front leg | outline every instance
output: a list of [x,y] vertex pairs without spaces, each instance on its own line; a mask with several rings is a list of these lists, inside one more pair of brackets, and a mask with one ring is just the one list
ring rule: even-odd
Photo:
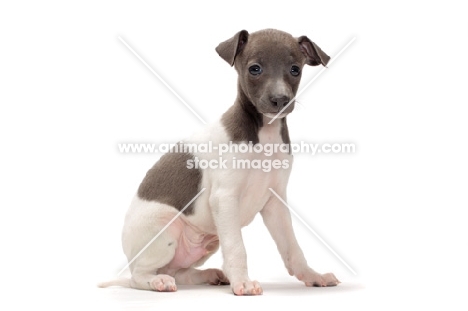
[[[306,286],[335,286],[340,283],[332,273],[322,274],[318,273],[309,267],[301,249],[297,241],[293,230],[290,212],[288,208],[276,197],[273,194],[261,212],[262,217],[265,224],[275,242],[284,262],[289,274],[294,276],[305,283]],[[286,201],[285,191],[279,192],[279,195]]]
[[218,190],[217,194],[213,194],[210,198],[210,204],[212,208],[213,217],[217,230],[224,260],[223,266],[223,270],[231,285],[232,290],[235,295],[261,295],[263,291],[258,282],[250,280],[248,276],[247,261],[246,252],[242,237],[241,228],[241,222],[239,212],[238,197],[233,195],[219,195],[223,192]]

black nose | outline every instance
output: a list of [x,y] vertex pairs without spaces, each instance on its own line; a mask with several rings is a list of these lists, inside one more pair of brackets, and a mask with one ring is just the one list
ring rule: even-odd
[[285,106],[289,103],[290,99],[288,96],[284,95],[275,95],[270,98],[271,104],[275,107],[283,108]]

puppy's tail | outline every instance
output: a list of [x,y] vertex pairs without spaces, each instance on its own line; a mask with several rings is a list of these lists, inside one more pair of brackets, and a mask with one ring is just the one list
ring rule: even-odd
[[100,288],[104,288],[112,286],[130,287],[130,279],[126,278],[121,278],[111,281],[98,283],[97,286]]

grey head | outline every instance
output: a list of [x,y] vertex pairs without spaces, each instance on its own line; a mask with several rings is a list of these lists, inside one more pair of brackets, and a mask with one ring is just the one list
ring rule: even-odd
[[219,44],[216,50],[223,59],[236,69],[238,73],[238,100],[253,105],[258,113],[271,118],[286,106],[289,105],[279,117],[284,117],[294,110],[294,101],[287,105],[296,95],[302,74],[302,70],[305,64],[313,66],[321,65],[326,66],[331,58],[306,36],[296,38],[285,32],[272,29],[266,29],[249,34],[246,30],[239,31],[231,38]]

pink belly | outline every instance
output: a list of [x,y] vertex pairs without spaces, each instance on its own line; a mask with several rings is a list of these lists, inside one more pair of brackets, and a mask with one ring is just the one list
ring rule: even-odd
[[170,263],[169,266],[174,269],[187,268],[191,267],[195,263],[207,254],[207,250],[202,246],[192,246],[187,249],[187,248],[179,245],[177,249],[174,257]]
[[180,234],[178,240],[177,247],[174,258],[172,260],[167,266],[170,270],[177,270],[183,268],[188,268],[195,264],[198,261],[208,254],[213,251],[213,243],[218,241],[218,237],[214,235],[210,235],[204,234],[187,222],[181,221],[176,224],[177,230]]

